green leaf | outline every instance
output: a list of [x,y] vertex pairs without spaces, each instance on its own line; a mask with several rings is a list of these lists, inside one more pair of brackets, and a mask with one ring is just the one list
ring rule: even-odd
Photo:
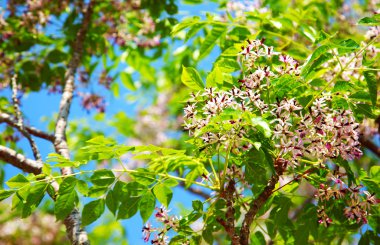
[[372,111],[372,107],[371,109],[370,105],[366,104],[355,104],[354,107],[354,112],[357,114],[365,115],[371,118],[375,118],[375,116]]
[[223,36],[226,32],[227,28],[225,25],[221,25],[215,24],[209,34],[207,35],[202,43],[199,52],[200,50],[200,53],[199,60],[205,57],[211,52],[215,45],[218,39]]
[[9,179],[6,183],[10,188],[17,188],[17,189],[22,187],[30,183],[29,182],[29,181],[25,176],[21,174],[17,174],[17,175]]
[[105,194],[108,190],[109,189],[108,186],[91,186],[93,187],[89,188],[88,193],[88,197],[91,197],[96,198],[101,196]]
[[213,244],[214,238],[214,236],[213,236],[211,228],[206,227],[208,228],[206,230],[205,228],[202,232],[202,237],[207,244]]
[[216,87],[218,83],[219,84],[223,84],[223,75],[221,71],[218,66],[215,66],[213,70],[209,73],[206,79],[206,87]]
[[16,192],[13,190],[0,190],[0,201],[1,201],[9,197]]
[[195,69],[190,67],[186,67],[182,66],[183,70],[182,71],[181,80],[185,85],[194,90],[201,90],[205,87],[204,86],[203,82],[199,74]]
[[330,38],[331,36],[331,35],[327,33],[322,30],[321,29],[318,33],[315,41],[314,44],[317,44],[325,40]]
[[372,166],[370,169],[370,177],[376,180],[380,181],[380,166]]
[[92,176],[91,177],[91,181],[94,185],[99,186],[107,186],[111,185],[114,181],[115,180],[115,176],[111,170],[103,169],[101,170],[96,170]]
[[200,18],[198,17],[193,17],[195,18],[187,19],[185,20],[180,23],[179,23],[173,27],[171,34],[173,36],[177,34],[177,33],[181,31],[198,23],[199,23]]
[[148,189],[146,185],[143,185],[137,182],[129,182],[123,187],[123,191],[125,191],[131,196],[140,196],[144,194]]
[[320,46],[314,50],[314,51],[304,66],[303,70],[302,71],[302,75],[304,76],[308,74],[309,72],[309,68],[313,62],[317,59],[322,55],[323,55],[329,51],[330,49],[330,47],[326,45],[322,45]]
[[118,200],[116,194],[113,190],[109,190],[106,197],[106,205],[109,210],[115,215],[118,207]]
[[85,161],[72,161],[66,158],[59,154],[55,153],[50,153],[47,158],[47,162],[49,163],[54,162],[58,163],[53,166],[56,167],[60,167],[58,168],[67,167],[72,167],[77,168],[81,165],[85,164],[87,162]]
[[77,184],[77,179],[73,177],[68,177],[63,180],[63,181],[60,186],[57,199],[55,203],[55,208],[54,212],[57,219],[58,220],[62,220],[68,216],[74,208],[75,207],[75,203],[78,199],[77,194],[75,190],[76,182]]
[[138,168],[134,170],[137,172],[134,172],[130,173],[130,176],[132,176],[134,180],[140,184],[148,186],[148,185],[152,184],[155,180],[154,174],[153,176],[150,171],[146,169],[142,168]]
[[126,88],[132,91],[136,91],[137,88],[136,87],[130,74],[125,72],[121,72],[120,74],[120,78],[122,82],[122,83],[125,87]]
[[78,191],[85,196],[87,196],[89,192],[89,188],[87,182],[86,182],[82,180],[78,180],[76,186]]
[[45,190],[46,191],[49,184],[50,183],[44,182],[39,182],[31,186],[29,194],[27,198],[27,203],[31,205],[35,205],[37,207],[42,200],[45,194]]
[[367,178],[363,178],[362,181],[367,188],[368,188],[370,192],[373,192],[377,194],[378,193],[380,193],[380,184],[379,180],[375,180],[371,178],[365,177]]
[[26,202],[23,203],[21,215],[22,218],[25,218],[31,215],[32,211],[39,205],[43,198],[49,184],[45,182],[39,182],[30,187],[27,198],[26,197]]
[[265,245],[266,243],[266,241],[264,235],[259,231],[257,231],[251,238],[252,244],[255,244],[260,245],[258,244]]
[[355,51],[357,49],[361,46],[353,40],[351,39],[347,39],[340,42],[339,43],[339,44],[332,45],[338,48],[338,52],[339,54],[343,54]]
[[322,65],[329,61],[329,60],[333,59],[334,56],[330,53],[325,53],[323,54],[313,61],[307,69],[305,69],[304,74],[309,74],[316,70]]
[[368,71],[364,71],[363,74],[366,81],[370,96],[372,104],[375,108],[376,105],[377,99],[377,84],[376,73],[374,72]]
[[118,83],[117,82],[113,82],[110,87],[110,89],[115,97],[115,98],[119,98],[120,94],[120,88]]
[[221,72],[231,73],[240,70],[240,66],[235,57],[234,59],[228,58],[219,58],[217,62],[216,61],[215,66],[218,66]]
[[187,32],[186,34],[185,41],[187,41],[202,29],[206,24],[207,23],[197,23],[190,27],[190,28]]
[[203,174],[203,173],[199,167],[197,167],[195,168],[189,172],[186,176],[186,180],[187,180],[185,184],[186,189],[187,188],[191,186],[194,180]]
[[353,86],[350,82],[346,81],[337,81],[335,84],[333,89],[332,92],[342,92],[349,91],[351,90]]
[[96,200],[86,204],[83,209],[82,214],[82,225],[85,226],[90,224],[97,220],[103,213],[105,208],[105,203],[104,199],[99,199],[97,200]]
[[262,118],[260,117],[256,117],[251,119],[252,126],[253,126],[257,128],[263,133],[266,138],[269,138],[272,134],[271,130],[268,123]]
[[196,200],[192,201],[192,206],[195,211],[199,212],[203,212],[203,203],[199,200]]
[[170,188],[163,184],[158,184],[153,188],[153,192],[156,197],[160,203],[164,205],[166,207],[168,207],[173,195],[172,191]]
[[142,218],[144,223],[147,221],[152,214],[154,210],[155,206],[156,200],[154,196],[151,192],[147,192],[146,194],[142,196],[139,204],[140,214]]
[[131,197],[127,197],[121,204],[119,208],[119,213],[118,211],[117,219],[128,219],[135,215],[137,212],[139,207],[139,203],[142,197],[138,196],[133,197],[129,196]]
[[86,141],[87,144],[94,145],[100,145],[104,146],[117,144],[116,143],[116,141],[112,139],[104,137],[105,136],[101,135],[99,136],[98,136]]
[[49,61],[52,63],[59,63],[66,60],[68,56],[66,53],[56,49],[53,50],[48,54],[47,59]]
[[380,14],[376,14],[371,17],[365,17],[359,20],[358,23],[359,25],[363,25],[376,26],[380,25]]

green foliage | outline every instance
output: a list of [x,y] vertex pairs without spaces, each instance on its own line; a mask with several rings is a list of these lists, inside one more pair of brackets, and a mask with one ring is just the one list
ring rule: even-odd
[[200,76],[197,71],[193,68],[189,67],[182,67],[183,70],[182,71],[181,79],[184,84],[190,88],[194,90],[200,90],[204,88],[203,82]]
[[[254,207],[253,221],[247,243],[265,244],[269,241],[278,244],[319,244],[342,243],[377,244],[379,233],[379,208],[373,200],[378,200],[380,172],[376,156],[363,149],[364,155],[359,159],[360,152],[349,152],[349,148],[366,140],[372,143],[372,137],[365,134],[377,127],[373,119],[378,119],[379,52],[378,31],[380,20],[379,14],[372,14],[376,8],[362,0],[345,11],[345,1],[303,1],[267,0],[251,8],[228,1],[197,1],[147,0],[134,7],[135,1],[97,2],[79,56],[73,48],[84,18],[80,10],[88,3],[58,3],[44,0],[39,10],[15,0],[0,19],[1,40],[0,45],[0,89],[7,86],[12,74],[17,74],[19,90],[26,94],[47,89],[50,94],[62,90],[73,58],[78,60],[75,79],[74,98],[80,98],[84,110],[100,109],[97,99],[106,98],[108,103],[122,106],[98,114],[92,119],[68,123],[67,139],[73,159],[67,159],[58,152],[48,154],[40,175],[18,174],[9,178],[4,189],[0,189],[0,201],[12,198],[12,211],[23,218],[30,216],[35,210],[54,214],[57,220],[65,220],[75,208],[80,209],[83,227],[92,224],[90,234],[94,244],[126,244],[124,237],[132,232],[125,231],[120,220],[129,219],[139,213],[145,229],[158,234],[158,240],[170,234],[170,244],[230,244],[233,232],[240,240],[246,213]],[[23,154],[16,144],[19,128],[1,118],[0,123],[8,123],[1,131],[0,144]],[[175,195],[174,188],[183,188],[197,196],[179,218],[168,211],[181,199]],[[324,124],[341,119],[342,134],[350,133],[345,150],[333,148],[340,143],[334,128],[321,132],[317,123],[320,119]],[[186,4],[203,4],[195,8],[210,10],[208,6],[219,6],[218,12],[200,16],[190,16],[180,21],[178,13],[186,11]],[[0,96],[0,110],[19,120],[9,95]],[[321,117],[316,100],[326,98],[326,111],[335,111],[334,117]],[[365,221],[356,214],[352,217],[350,208],[366,206]],[[317,148],[299,153],[300,148],[309,146],[324,137],[328,139]],[[302,124],[315,124],[306,135],[300,136]],[[49,131],[53,132],[56,118],[47,114]],[[124,110],[125,100],[136,108],[132,115]],[[66,176],[59,173],[59,168],[72,168],[73,172]],[[185,107],[185,127],[190,134],[183,133],[182,124],[183,107]],[[86,101],[84,95],[88,92],[101,94]],[[291,104],[280,104],[289,101],[302,109],[287,109]],[[246,85],[247,80],[261,80],[258,85]],[[222,103],[236,99],[236,105],[228,107]],[[284,109],[289,111],[289,118],[279,116]],[[190,111],[194,116],[195,125],[189,124]],[[125,137],[137,146],[124,145]],[[151,231],[148,225],[155,216],[156,220]],[[373,28],[366,36],[362,34],[368,27]],[[360,223],[368,220],[367,230]],[[259,50],[262,43],[269,49]],[[357,133],[345,129],[352,126]],[[246,94],[236,95],[238,89]],[[29,111],[20,114],[30,116]]]
[[76,191],[75,188],[77,183],[77,179],[73,177],[69,177],[65,179],[64,179],[59,190],[55,207],[54,211],[55,215],[58,220],[62,220],[68,216],[70,214],[78,200],[78,196]]

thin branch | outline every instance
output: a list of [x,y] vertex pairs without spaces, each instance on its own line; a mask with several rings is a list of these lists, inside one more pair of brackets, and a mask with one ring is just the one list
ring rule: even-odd
[[[205,199],[207,200],[208,199],[211,197],[208,193],[202,191],[201,189],[189,186],[191,187],[188,188],[184,190],[186,190]],[[180,186],[184,188],[185,188],[185,182],[180,182]]]
[[17,89],[17,75],[15,74],[12,78],[11,80],[12,84],[12,96],[13,104],[15,111],[17,123],[16,125],[19,131],[27,138],[32,149],[32,151],[36,161],[42,163],[42,158],[35,142],[28,132],[25,130],[24,126],[23,119],[19,104],[19,101],[17,97],[18,92]]
[[[54,135],[40,130],[36,128],[28,126],[23,125],[25,130],[30,134],[37,137],[47,140],[51,142],[54,142]],[[4,113],[0,112],[0,123],[7,123],[10,127],[17,128],[17,122],[12,117],[12,116],[6,113]]]
[[16,167],[24,171],[29,173],[40,174],[42,169],[43,164],[40,162],[30,159],[27,158],[23,155],[18,153],[14,150],[4,146],[0,145],[0,159],[6,162],[11,164]]
[[361,136],[360,138],[359,136],[359,140],[362,145],[363,146],[368,149],[375,154],[380,158],[380,147],[379,147],[370,140],[367,139]]
[[[90,1],[84,13],[81,27],[78,32],[72,47],[72,57],[68,65],[64,80],[65,84],[60,103],[58,117],[56,123],[54,136],[55,136],[54,144],[56,152],[66,158],[70,160],[70,155],[66,138],[66,131],[71,104],[73,96],[76,72],[80,64],[82,58],[83,46],[85,39],[91,20],[95,1]],[[81,227],[81,218],[78,210],[74,209],[69,216],[65,218],[64,222],[67,234],[72,244],[90,244],[87,234]],[[74,171],[69,167],[61,168],[61,174],[66,175],[70,174]]]

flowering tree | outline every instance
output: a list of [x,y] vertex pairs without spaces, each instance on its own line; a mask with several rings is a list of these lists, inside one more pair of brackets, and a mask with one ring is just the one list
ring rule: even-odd
[[[219,1],[221,12],[201,18],[197,16],[178,21],[176,15],[178,7],[174,1],[114,1],[110,2],[54,1],[9,1],[0,21],[2,32],[2,97],[0,121],[4,125],[0,148],[0,159],[26,172],[9,177],[0,193],[1,200],[12,202],[12,212],[24,218],[41,211],[41,218],[50,216],[42,211],[53,210],[56,219],[64,221],[68,238],[72,244],[123,242],[113,236],[107,237],[107,226],[88,234],[84,228],[110,212],[117,220],[109,224],[120,229],[120,220],[129,219],[139,213],[143,222],[143,241],[153,244],[203,244],[330,243],[347,243],[374,244],[379,242],[379,213],[378,206],[380,149],[377,142],[380,131],[378,101],[380,19],[375,2],[347,6],[342,2],[296,1]],[[29,126],[22,111],[20,93],[45,90],[61,95],[57,115],[51,119],[53,133]],[[107,89],[117,98],[122,91],[121,84],[136,95],[149,95],[157,98],[133,117],[121,112],[107,117],[104,95],[88,91]],[[128,139],[126,144],[106,130],[97,130],[75,121],[69,124],[69,111],[77,95],[84,110],[99,112],[93,120],[113,128]],[[169,212],[177,198],[172,192],[177,186],[197,196],[190,210],[181,215]],[[55,153],[41,156],[35,137],[52,142]],[[21,136],[28,140],[34,160],[23,153],[16,143]],[[206,57],[214,59],[213,66],[202,70]],[[61,23],[61,28],[52,31],[54,22]]]

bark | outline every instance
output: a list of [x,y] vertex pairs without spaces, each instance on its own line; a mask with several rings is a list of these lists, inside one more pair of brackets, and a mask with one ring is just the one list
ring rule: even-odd
[[[25,130],[30,134],[37,137],[44,139],[51,142],[54,142],[54,135],[40,130],[33,127],[27,126],[24,125]],[[10,127],[17,128],[17,123],[14,118],[10,115],[9,114],[0,112],[0,123],[4,123],[3,122],[9,125]]]
[[184,188],[188,191],[203,198],[207,200],[208,199],[211,197],[208,193],[204,192],[200,189],[199,188],[191,187],[191,186],[187,188],[185,188],[185,184],[184,182],[180,182],[180,186]]
[[250,203],[248,212],[245,215],[242,226],[240,230],[240,244],[245,245],[249,244],[250,232],[250,228],[253,221],[257,213],[260,209],[267,201],[274,191],[275,187],[279,180],[279,178],[283,173],[287,167],[288,161],[282,158],[277,158],[274,163],[275,172],[269,180],[266,186],[263,191],[259,195],[259,196]]
[[225,219],[219,218],[217,218],[217,220],[224,228],[229,236],[231,240],[231,244],[234,245],[239,245],[239,237],[237,233],[236,235],[235,228],[235,210],[234,205],[235,185],[236,183],[234,179],[230,179],[227,184],[226,188],[221,194],[221,195],[226,201],[227,210]]
[[370,140],[365,138],[361,136],[359,139],[359,140],[362,145],[363,146],[368,149],[378,157],[380,158],[380,147],[379,147]]
[[279,176],[275,173],[271,178],[261,194],[254,200],[250,203],[249,209],[245,216],[240,232],[240,243],[241,245],[245,245],[249,244],[250,232],[250,227],[257,213],[260,209],[265,203],[271,195],[272,194],[276,184],[279,180]]
[[41,162],[26,158],[24,155],[18,153],[14,150],[1,145],[0,146],[0,159],[8,163],[9,163],[25,172],[32,173],[36,174],[36,175],[41,173],[42,167],[43,166]]
[[30,145],[32,149],[33,154],[37,162],[42,163],[42,158],[35,142],[28,132],[26,130],[24,127],[24,123],[20,107],[19,101],[17,95],[18,94],[17,87],[17,75],[15,74],[12,78],[12,96],[13,104],[16,116],[17,124],[16,122],[16,127],[23,135],[28,140]]
[[[66,131],[70,109],[74,92],[75,80],[75,74],[81,62],[85,38],[88,31],[95,1],[90,1],[83,15],[82,26],[78,32],[72,47],[72,57],[68,65],[68,68],[65,75],[65,83],[60,103],[58,117],[56,123],[54,137],[55,137],[54,144],[56,152],[66,158],[70,160],[70,155],[66,138]],[[74,209],[69,216],[65,218],[64,223],[66,227],[67,234],[72,244],[90,244],[86,232],[81,227],[81,218],[77,209]],[[63,175],[67,175],[72,173],[72,169],[68,167],[60,169]]]

